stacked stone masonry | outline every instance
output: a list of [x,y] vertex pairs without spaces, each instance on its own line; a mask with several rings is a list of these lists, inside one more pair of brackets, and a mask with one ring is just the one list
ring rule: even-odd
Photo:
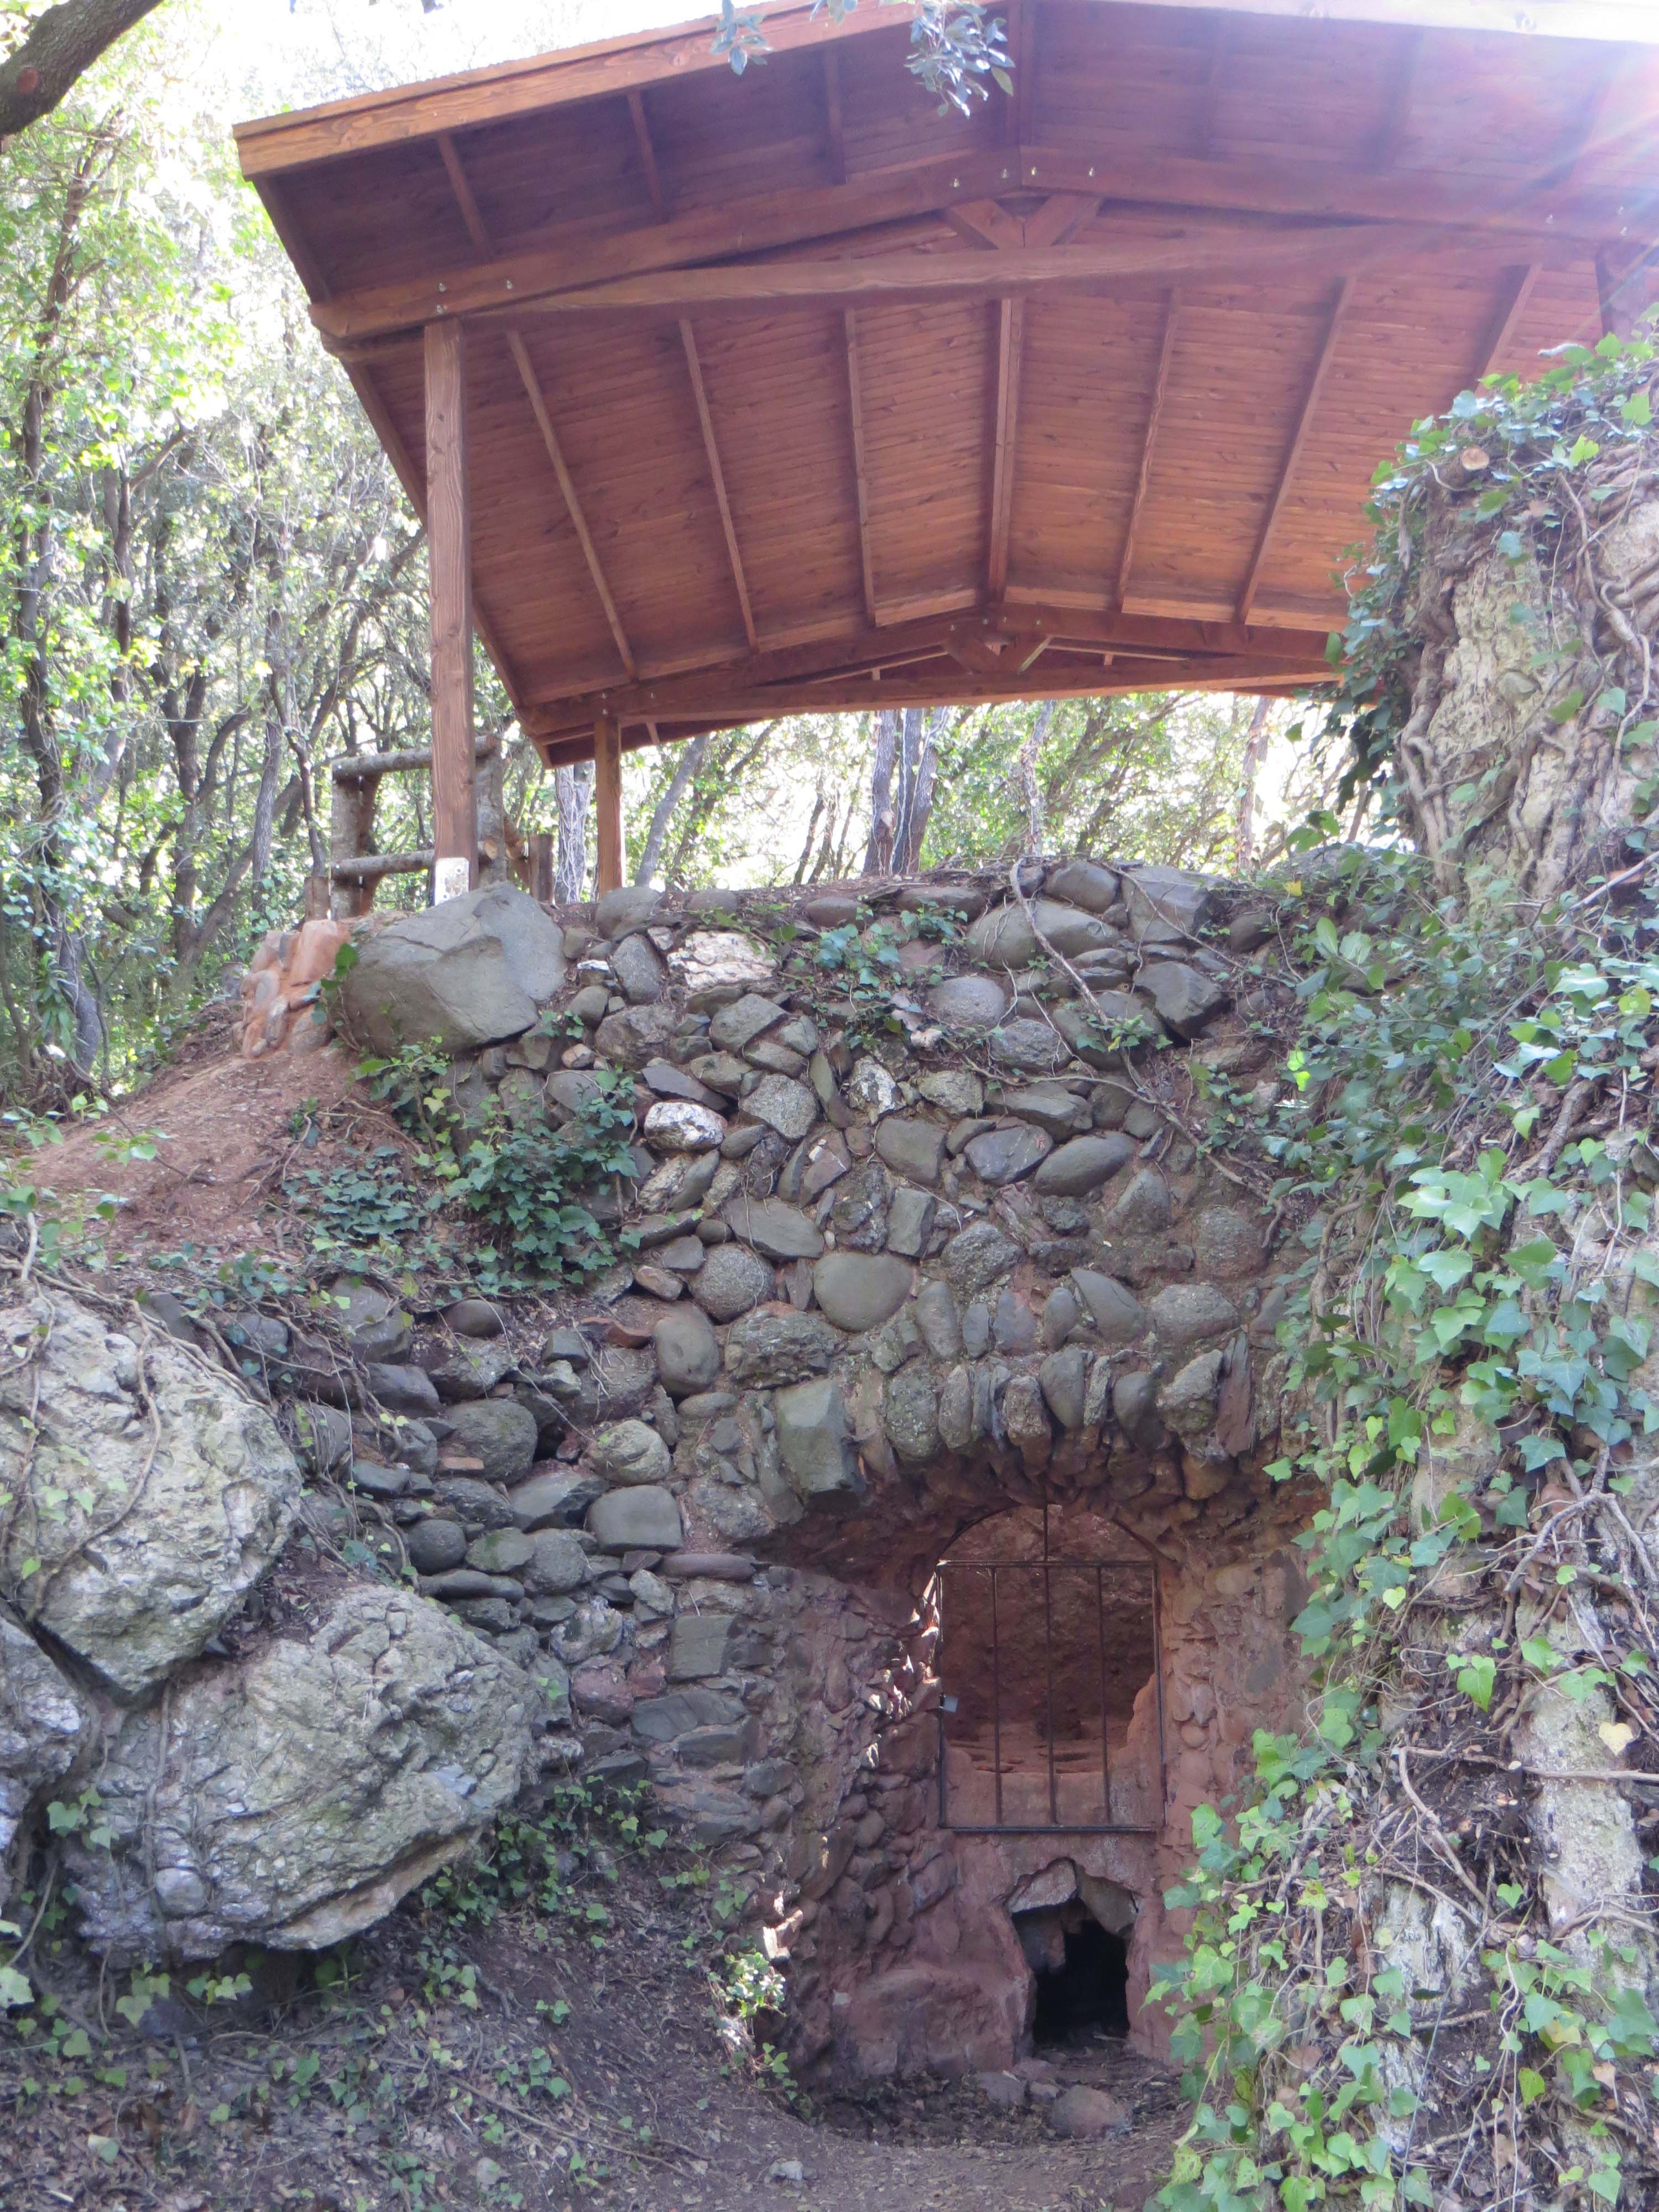
[[[795,2061],[816,2075],[1004,2069],[1028,2050],[1034,1978],[1015,1915],[1085,1908],[1128,1936],[1133,2033],[1153,2047],[1159,2027],[1137,2004],[1176,1931],[1159,1899],[1189,1852],[1191,1811],[1236,1786],[1255,1730],[1295,1721],[1298,1501],[1270,1481],[1279,1375],[1270,1224],[1224,1159],[1200,1148],[1200,1084],[1265,1103],[1282,1055],[1273,1034],[1289,1002],[1271,916],[1232,888],[1173,871],[1076,859],[1021,870],[787,891],[610,894],[593,906],[548,911],[499,886],[423,915],[360,924],[338,998],[354,1042],[438,1041],[470,1123],[495,1100],[520,1125],[557,1130],[608,1066],[633,1077],[635,1175],[587,1196],[629,1255],[548,1321],[471,1298],[441,1316],[411,1316],[384,1285],[337,1285],[347,1366],[299,1340],[263,1347],[302,1396],[313,1472],[344,1478],[400,1537],[420,1589],[545,1687],[564,1759],[593,1779],[637,1780],[753,1885],[789,1984]],[[1045,1507],[1072,1547],[1133,1544],[1158,1565],[1163,1632],[1163,1741],[1144,1698],[1127,1739],[1130,1794],[1159,1824],[1154,1835],[963,1836],[940,1826],[933,1571],[963,1532],[1000,1516],[1025,1543]]]

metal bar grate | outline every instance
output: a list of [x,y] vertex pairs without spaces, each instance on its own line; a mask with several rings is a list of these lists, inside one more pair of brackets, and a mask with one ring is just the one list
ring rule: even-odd
[[[939,1669],[945,1678],[965,1665],[961,1700],[946,1678],[938,1723],[939,1825],[967,1834],[1157,1834],[1168,1802],[1160,1585],[1157,1561],[1056,1558],[1048,1553],[1046,1510],[1042,1556],[940,1563],[937,1577]],[[1151,1748],[1152,1814],[1149,1820],[1113,1820],[1112,1694],[1125,1685],[1113,1675],[1108,1605],[1120,1636],[1125,1613],[1144,1617],[1148,1663],[1133,1673],[1137,1690],[1150,1674],[1153,1688],[1156,1740]],[[1079,1665],[1092,1675],[1098,1704],[1098,1743],[1080,1771],[1078,1759],[1088,1746],[1087,1720],[1076,1714],[1082,1734],[1060,1740],[1066,1723],[1057,1692],[1060,1677],[1066,1674],[1071,1707],[1077,1705]],[[1042,1674],[1034,1692],[1028,1670],[1023,1702],[1011,1692],[1009,1637],[1015,1634],[1013,1684],[1020,1683],[1018,1621],[1025,1620],[1028,1641],[1035,1643],[1036,1577],[1041,1576]],[[1098,1758],[1098,1816],[1079,1819],[1078,1784]],[[977,1617],[977,1636],[989,1641],[988,1698],[984,1696],[985,1644],[976,1667],[960,1640],[963,1625]],[[969,1754],[951,1771],[950,1723],[964,1702],[976,1719],[953,1747]],[[968,1802],[983,1789],[986,1750],[989,1752],[989,1804]],[[1010,1613],[1010,1585],[1030,1594]],[[966,1577],[979,1577],[980,1599],[969,1597]],[[1046,1819],[1030,1803],[1034,1793],[1045,1801]],[[959,1627],[953,1662],[951,1631],[953,1617]],[[1067,1592],[1057,1609],[1057,1583]]]

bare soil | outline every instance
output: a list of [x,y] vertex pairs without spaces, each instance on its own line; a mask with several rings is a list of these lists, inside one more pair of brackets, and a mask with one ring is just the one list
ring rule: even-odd
[[[257,1060],[222,1055],[167,1070],[107,1113],[33,1156],[28,1173],[72,1211],[108,1196],[118,1203],[110,1241],[140,1252],[174,1251],[185,1245],[227,1255],[281,1243],[281,1222],[264,1214],[266,1202],[295,1159],[310,1159],[320,1123],[338,1144],[348,1140],[356,1054],[333,1043],[319,1050]],[[396,1139],[390,1121],[365,1105],[378,1144]],[[154,1159],[132,1158],[128,1147],[138,1139],[155,1144]]]
[[1061,2141],[1042,2108],[996,2112],[973,2082],[897,2084],[823,2101],[794,2096],[765,2073],[722,2010],[710,1978],[724,1948],[703,1884],[671,1889],[661,1879],[690,1863],[600,1844],[574,1865],[553,1903],[490,1907],[489,1887],[458,1875],[328,1960],[252,1960],[252,1995],[211,2006],[190,1999],[179,1972],[134,2028],[118,2011],[131,1978],[88,1963],[72,1942],[70,1913],[49,1901],[30,1964],[70,2048],[54,2057],[44,2007],[30,2039],[0,2040],[0,2108],[8,2113],[0,2212],[718,2212],[750,2204],[856,2212],[1138,2212],[1163,2176],[1181,2119],[1169,2073],[1103,2039],[1052,2054],[1058,2078],[1108,2087],[1131,2115],[1120,2136],[1088,2143]]

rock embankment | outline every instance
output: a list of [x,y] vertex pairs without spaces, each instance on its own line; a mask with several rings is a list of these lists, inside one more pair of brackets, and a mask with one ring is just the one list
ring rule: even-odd
[[97,1814],[71,1827],[67,1859],[85,1934],[115,1958],[211,1955],[238,1938],[292,1949],[329,1944],[380,1917],[405,1890],[465,1845],[516,1793],[530,1761],[536,1687],[495,1649],[418,1594],[314,1571],[296,1582],[289,1542],[301,1504],[301,1469],[270,1415],[234,1379],[139,1314],[126,1328],[60,1291],[39,1291],[0,1312],[0,1845],[11,1846],[43,1797],[92,1792]]

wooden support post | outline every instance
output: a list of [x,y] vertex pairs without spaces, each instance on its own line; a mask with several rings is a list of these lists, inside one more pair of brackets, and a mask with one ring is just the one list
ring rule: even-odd
[[541,903],[550,904],[554,897],[555,858],[556,838],[551,831],[533,831],[528,840],[528,889],[531,896]]
[[613,717],[601,714],[594,723],[595,799],[597,839],[596,896],[622,888],[624,862],[623,831],[621,771],[622,750],[619,726]]
[[459,321],[438,320],[425,325],[426,478],[430,590],[431,684],[435,902],[466,892],[474,882],[477,839],[474,747],[470,520],[467,482],[464,329]]

